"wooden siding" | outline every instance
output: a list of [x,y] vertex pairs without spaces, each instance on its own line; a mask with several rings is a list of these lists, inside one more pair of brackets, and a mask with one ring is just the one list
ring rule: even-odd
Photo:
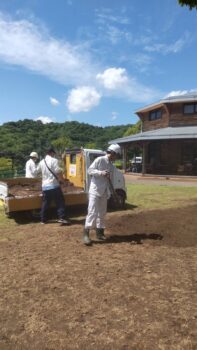
[[[142,142],[143,152],[143,173],[166,174],[193,175],[197,176],[197,139],[177,140],[170,139],[165,141],[164,140],[146,141]],[[142,122],[142,130],[143,132],[165,128],[170,127],[193,126],[197,126],[197,112],[185,114],[184,111],[184,105],[197,104],[197,101],[186,101],[171,102],[160,101],[160,103],[153,106],[148,106],[142,110],[137,112],[138,115]],[[162,112],[162,118],[154,120],[149,120],[150,113],[159,110],[160,108]]]
[[158,129],[168,127],[169,125],[169,116],[167,110],[163,107],[162,109],[161,107],[162,113],[162,117],[159,119],[150,121],[149,119],[149,115],[150,111],[146,112],[140,113],[140,115],[139,115],[142,121],[142,130],[143,132],[146,131]]
[[169,122],[169,126],[173,127],[180,126],[192,126],[197,125],[197,113],[193,114],[184,114],[183,112],[183,108],[184,104],[182,103],[178,103],[174,104],[170,104],[167,106],[169,110],[170,116]]
[[193,114],[184,114],[183,111],[184,105],[185,103],[181,102],[183,103],[167,103],[161,107],[162,113],[162,117],[161,119],[153,120],[149,120],[149,113],[155,110],[158,110],[158,107],[153,108],[143,112],[138,112],[138,116],[139,116],[142,122],[142,130],[143,132],[157,129],[169,127],[184,126],[193,126],[197,125],[197,113]]

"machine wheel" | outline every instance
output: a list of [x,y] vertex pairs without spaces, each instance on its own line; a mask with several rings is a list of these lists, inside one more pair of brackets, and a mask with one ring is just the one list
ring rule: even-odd
[[117,197],[117,202],[111,195],[109,202],[109,207],[115,209],[123,209],[125,208],[125,204],[126,196],[124,191],[122,190],[116,189],[118,190],[115,190]]
[[125,204],[126,196],[124,191],[120,190],[117,189],[116,192],[117,195],[119,200],[119,207],[120,209],[124,209],[125,208]]

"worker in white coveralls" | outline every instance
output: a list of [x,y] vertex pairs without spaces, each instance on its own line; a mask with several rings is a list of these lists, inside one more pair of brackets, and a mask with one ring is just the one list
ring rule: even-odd
[[86,217],[83,238],[83,243],[86,245],[91,245],[92,242],[89,236],[90,229],[96,229],[96,235],[97,239],[101,240],[105,240],[106,238],[104,234],[105,224],[105,217],[107,210],[107,200],[110,196],[109,183],[109,179],[112,177],[114,166],[111,162],[117,158],[117,157],[121,152],[121,147],[117,144],[111,144],[107,150],[106,155],[98,157],[93,162],[90,166],[87,173],[91,176],[91,180],[89,190],[89,197],[88,212]]
[[26,172],[25,177],[30,178],[35,178],[37,175],[37,169],[36,162],[38,159],[38,154],[35,152],[31,152],[30,155],[30,159],[26,162],[25,169]]

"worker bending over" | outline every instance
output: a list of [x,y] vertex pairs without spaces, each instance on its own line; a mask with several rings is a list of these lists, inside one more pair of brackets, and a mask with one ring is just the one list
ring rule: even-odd
[[117,144],[113,144],[108,147],[106,155],[98,157],[94,161],[90,166],[87,173],[91,176],[91,180],[89,190],[89,197],[88,212],[86,217],[83,237],[83,241],[85,245],[91,245],[91,240],[89,236],[90,229],[96,229],[96,235],[97,239],[101,240],[105,240],[106,238],[104,234],[105,224],[105,217],[107,210],[107,200],[110,196],[109,183],[109,179],[112,177],[114,166],[112,163],[117,157],[121,152],[121,147]]

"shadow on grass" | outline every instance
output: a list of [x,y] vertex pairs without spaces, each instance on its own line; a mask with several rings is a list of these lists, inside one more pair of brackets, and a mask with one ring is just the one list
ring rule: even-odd
[[160,234],[155,233],[145,234],[146,233],[141,233],[141,234],[123,235],[114,235],[109,237],[104,241],[93,241],[94,244],[99,244],[124,243],[130,243],[143,244],[143,240],[162,240],[163,238],[164,237]]

